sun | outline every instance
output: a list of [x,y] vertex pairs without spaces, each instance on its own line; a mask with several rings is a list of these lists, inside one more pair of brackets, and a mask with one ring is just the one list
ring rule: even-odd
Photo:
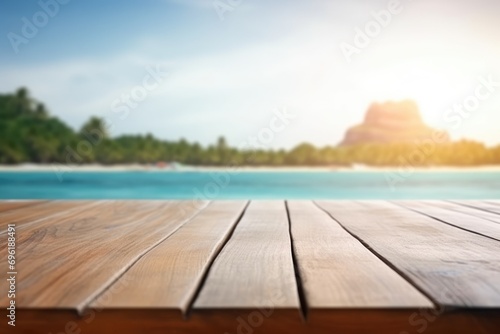
[[370,98],[376,101],[404,100],[410,99],[416,102],[419,107],[421,115],[426,123],[435,126],[439,126],[443,124],[444,117],[446,110],[453,106],[454,103],[458,103],[462,101],[464,95],[472,84],[471,80],[463,75],[460,70],[461,67],[448,66],[444,68],[430,62],[426,62],[424,58],[412,61],[396,64],[381,68],[375,70],[367,73],[363,80],[364,91],[369,92]]

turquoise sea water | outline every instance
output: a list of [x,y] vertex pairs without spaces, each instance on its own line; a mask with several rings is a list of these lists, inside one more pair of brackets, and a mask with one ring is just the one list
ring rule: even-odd
[[398,176],[385,172],[250,172],[228,173],[224,171],[218,172],[198,172],[163,171],[159,172],[69,172],[64,174],[61,181],[54,172],[0,172],[0,199],[188,199],[192,198],[221,199],[500,199],[500,172],[416,172],[410,175]]

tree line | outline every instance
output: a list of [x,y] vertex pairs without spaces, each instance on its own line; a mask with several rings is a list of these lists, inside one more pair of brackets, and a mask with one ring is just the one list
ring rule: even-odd
[[258,166],[350,166],[357,164],[376,166],[399,166],[403,165],[424,166],[467,166],[500,164],[500,146],[490,148],[479,142],[465,140],[444,144],[437,144],[430,141],[415,143],[370,144],[351,146],[330,146],[319,148],[307,143],[301,144],[290,150],[278,150],[258,148],[239,150],[228,145],[224,137],[220,137],[215,144],[204,147],[198,143],[191,143],[183,139],[176,141],[159,140],[152,135],[123,135],[111,138],[107,132],[106,124],[99,117],[91,117],[77,132],[57,118],[50,115],[45,106],[31,97],[26,88],[20,88],[13,94],[0,94],[0,164],[45,163],[73,164],[98,163],[107,165],[132,163],[149,164],[161,162],[175,162],[191,165],[224,166],[233,165]]

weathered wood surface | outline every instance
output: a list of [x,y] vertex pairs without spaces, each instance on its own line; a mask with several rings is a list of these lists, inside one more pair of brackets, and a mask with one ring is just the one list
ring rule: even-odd
[[252,201],[230,239],[216,259],[194,305],[194,309],[221,308],[239,308],[246,309],[265,307],[292,309],[299,309],[300,305],[293,263],[286,207],[284,201]]
[[318,204],[333,216],[343,226],[363,242],[424,291],[435,301],[444,307],[500,307],[500,242],[474,234],[452,226],[438,222],[434,219],[387,202],[373,201],[340,203],[332,201],[322,201]]
[[492,221],[500,224],[500,215],[487,211],[472,207],[472,205],[467,205],[459,204],[451,202],[439,201],[434,200],[432,201],[425,201],[441,208],[457,212],[463,213],[473,217],[477,217]]
[[310,201],[292,201],[288,203],[289,209],[293,244],[307,301],[307,305],[310,309],[323,308],[370,308],[433,307],[432,303],[409,283],[384,263],[348,233],[328,215]]
[[444,223],[448,224],[473,232],[480,234],[484,236],[493,238],[500,241],[500,224],[491,221],[480,217],[471,216],[471,215],[443,208],[436,204],[439,202],[413,201],[394,201],[394,203],[438,220]]
[[166,240],[144,256],[114,284],[125,287],[122,291],[108,294],[96,300],[90,307],[122,308],[127,307],[141,307],[177,309],[185,313],[193,298],[204,275],[215,257],[227,239],[246,205],[246,201],[220,201],[212,203],[199,214],[184,225]]
[[12,210],[16,209],[25,208],[29,206],[31,206],[39,204],[46,202],[47,201],[33,201],[17,200],[13,200],[11,201],[4,201],[0,202],[0,213],[3,212]]
[[93,207],[102,203],[100,202],[76,201],[56,201],[52,202],[41,203],[38,205],[34,205],[12,211],[7,211],[0,213],[0,234],[4,233],[8,224],[15,224],[18,229],[25,224],[34,224],[46,220],[51,221],[50,219],[57,217],[62,217],[66,218],[74,213],[77,213],[83,210],[92,210]]
[[472,201],[454,201],[452,202],[466,207],[479,209],[488,213],[492,213],[498,215],[499,215],[498,217],[493,216],[490,214],[486,215],[491,219],[493,219],[493,221],[500,222],[500,208],[500,202],[488,201],[481,201],[476,200]]
[[[200,210],[187,202],[166,202],[160,201],[142,202],[130,201],[125,203],[108,202],[89,210],[82,212],[76,217],[65,218],[60,215],[50,224],[46,221],[28,226],[28,229],[18,234],[18,254],[16,262],[19,269],[17,303],[19,307],[34,308],[68,308],[80,311],[148,250],[167,237]],[[1,262],[6,264],[6,253],[4,245],[0,246]],[[1,294],[0,306],[8,303],[6,294]],[[3,279],[0,283],[0,290],[5,291],[7,284]]]
[[[500,327],[500,245],[498,227],[497,201],[397,201],[249,201],[109,201],[0,202],[0,270],[6,274],[7,250],[5,227],[10,223],[16,224],[17,251],[16,255],[18,331],[25,333],[58,333],[79,330],[83,333],[155,333],[162,332],[191,333],[389,333],[496,333]],[[0,296],[0,307],[7,307],[9,300],[3,292]],[[1,279],[0,291],[7,291],[7,280]]]

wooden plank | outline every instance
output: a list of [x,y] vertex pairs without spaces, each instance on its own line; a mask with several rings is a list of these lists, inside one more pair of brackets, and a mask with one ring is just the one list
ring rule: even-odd
[[425,202],[441,208],[453,211],[462,213],[470,216],[483,218],[484,219],[489,220],[495,223],[500,223],[500,215],[467,206],[462,205],[450,202],[433,200],[426,200]]
[[[483,201],[469,200],[467,201],[451,201],[454,203],[464,206],[474,208],[485,211],[489,213],[500,215],[500,205],[496,204],[493,202],[487,201]],[[488,215],[491,217],[496,221],[496,220],[500,221],[500,217],[496,218],[494,216]]]
[[423,201],[393,201],[396,204],[418,212],[427,216],[429,216],[449,224],[456,226],[460,228],[493,238],[500,241],[500,225],[488,220],[482,218],[469,215],[463,213],[442,208],[434,204]]
[[91,304],[91,308],[107,308],[140,307],[156,308],[177,309],[185,313],[193,298],[204,275],[213,259],[222,247],[242,213],[247,203],[246,201],[219,201],[211,203],[208,207],[150,252],[143,257],[114,284],[127,286],[126,290],[119,293],[111,294],[105,298],[101,297]]
[[422,309],[415,310],[397,309],[386,310],[382,309],[371,309],[325,310],[311,314],[309,320],[314,326],[304,333],[334,333],[385,334],[389,333],[400,334],[429,334],[433,333],[440,334],[461,334],[480,333],[485,334],[496,333],[500,325],[500,319],[498,310],[483,310],[461,309],[450,311],[443,308],[434,310]]
[[25,208],[29,206],[37,205],[43,203],[47,202],[46,201],[42,201],[22,200],[7,200],[5,201],[0,201],[0,213],[2,212],[23,208]]
[[298,317],[300,305],[296,282],[292,256],[287,214],[284,201],[252,201],[241,219],[232,236],[216,259],[194,305],[194,309],[251,309],[260,308],[287,309],[295,310]]
[[5,233],[8,224],[15,224],[17,229],[18,228],[23,225],[28,224],[37,223],[47,219],[58,217],[63,217],[70,214],[70,210],[76,210],[74,212],[78,212],[82,210],[86,210],[99,204],[101,202],[91,201],[51,201],[34,206],[30,206],[22,209],[0,213],[0,234]]
[[246,313],[238,311],[204,310],[192,315],[186,320],[167,312],[163,309],[126,309],[115,309],[90,310],[81,317],[67,310],[18,310],[19,318],[14,333],[78,333],[107,334],[111,333],[130,334],[146,333],[205,334],[262,334],[266,333],[275,334],[283,333],[292,334],[329,334],[333,333],[350,334],[385,334],[389,333],[400,334],[467,334],[474,333],[482,334],[497,333],[500,326],[499,311],[494,309],[484,310],[460,309],[450,312],[442,310],[407,309],[323,309],[311,314],[307,322],[298,321],[275,310],[269,310],[270,313]]
[[292,237],[296,259],[298,264],[308,307],[312,309],[321,308],[368,308],[433,307],[433,303],[423,295],[402,277],[384,263],[347,232],[334,220],[310,201],[292,201],[287,203],[290,214]]
[[444,306],[477,307],[500,307],[500,245],[498,241],[487,238],[438,222],[433,219],[412,211],[399,207],[392,203],[371,201],[345,203],[322,201],[317,203],[327,211],[343,226],[359,238],[382,257],[410,279],[435,301]]
[[[16,330],[23,333],[41,332],[126,333],[172,332],[181,333],[346,333],[444,333],[495,333],[500,327],[500,308],[479,309],[459,308],[454,310],[439,308],[435,310],[404,308],[332,308],[312,309],[306,323],[279,308],[267,307],[250,311],[243,309],[198,308],[185,320],[163,308],[150,307],[146,305],[115,308],[100,308],[81,309],[84,313],[79,315],[71,308],[56,305],[32,307],[22,303],[17,308]],[[158,212],[159,202],[127,201],[105,201],[95,206],[93,210],[83,210],[78,214],[72,213],[70,219],[64,215],[39,222],[20,225],[18,235],[20,242],[19,255],[24,259],[25,253],[36,256],[38,252],[44,252],[41,247],[36,248],[40,239],[50,248],[40,259],[57,252],[60,256],[51,258],[60,278],[52,277],[52,283],[41,290],[46,296],[62,288],[70,295],[87,288],[85,282],[95,284],[92,278],[81,281],[75,280],[75,290],[68,289],[66,278],[74,278],[62,269],[75,270],[71,265],[75,262],[87,262],[90,255],[93,264],[99,263],[98,259],[114,268],[119,267],[115,261],[131,257],[134,252],[126,243],[158,235],[158,231],[150,227],[150,222],[156,219],[152,212]],[[472,273],[461,286],[452,281],[450,290],[473,290],[478,287],[474,280],[482,281],[484,285],[495,285],[498,279],[484,281],[481,275],[474,275],[475,271],[484,272],[484,265],[497,272],[498,257],[492,260],[489,253],[485,252],[485,260],[475,255],[478,251],[476,239],[471,241],[453,233],[448,237],[448,230],[436,227],[442,225],[466,234],[473,234],[416,214],[419,219],[398,213],[389,222],[391,228],[386,230],[376,225],[385,224],[386,214],[357,203],[354,210],[362,215],[351,222],[357,225],[370,217],[370,224],[374,224],[377,232],[371,244],[387,244],[390,248],[394,240],[405,240],[404,247],[409,247],[409,256],[399,249],[393,251],[406,262],[417,262],[410,268],[428,268],[424,275],[433,279],[442,280],[461,275],[461,271],[468,270]],[[100,299],[107,295],[126,293],[135,280],[124,280],[128,272],[116,270],[117,275],[101,290]],[[157,250],[165,245],[206,211],[202,211],[171,235],[158,241],[155,248],[149,247],[150,251],[142,251],[135,261],[128,263],[125,270],[131,271]],[[18,297],[22,299],[32,295],[33,290],[25,291],[28,276],[32,281],[46,280],[49,275],[42,266],[25,277],[23,273],[34,263],[23,261],[18,274],[23,275]],[[84,247],[88,253],[92,253],[88,245],[97,245],[110,242],[109,248],[99,248],[94,255],[75,252],[79,247]],[[472,268],[465,260],[454,256],[457,247],[461,248],[461,253],[473,258]],[[75,248],[67,241],[68,235],[83,234],[81,239],[72,237],[76,244]],[[245,239],[249,242],[258,242],[262,237],[260,233]],[[418,246],[421,234],[425,234],[428,247]],[[248,265],[262,272],[262,265],[248,261]],[[310,225],[315,226],[317,212],[310,215]],[[189,205],[178,210],[185,213],[196,209]],[[311,237],[318,238],[318,244],[323,242],[323,236],[317,236],[311,231]],[[262,250],[262,255],[272,257],[275,252]],[[292,222],[290,227],[293,234],[295,217],[291,207]],[[106,265],[99,264],[97,270],[108,271]],[[358,268],[357,264],[349,263],[346,259],[346,267]],[[394,206],[383,203],[387,210],[395,210]],[[125,238],[120,229],[129,229],[125,235],[132,238]],[[348,202],[339,202],[342,207],[353,205]],[[304,212],[302,216],[305,229],[307,216]],[[490,293],[479,289],[479,295],[483,296]],[[4,254],[4,245],[0,243],[0,255]],[[107,238],[98,239],[98,235],[107,233]],[[435,258],[436,251],[447,255]],[[5,286],[0,281],[0,291],[6,291]],[[113,251],[113,257],[107,257],[106,251]],[[242,252],[241,257],[256,259]],[[265,234],[264,243],[272,244],[274,240],[268,241]],[[148,232],[140,231],[144,223]],[[276,269],[272,269],[270,276],[275,276]],[[379,209],[380,203],[370,203]],[[492,252],[499,253],[497,248],[492,248]],[[434,247],[444,242],[446,246]],[[88,238],[92,233],[97,239]],[[491,249],[491,242],[484,246]],[[302,261],[297,258],[300,269]],[[337,246],[331,242],[331,249]],[[374,247],[379,254],[380,247]],[[422,217],[427,223],[421,224]],[[193,247],[186,243],[183,247]],[[261,275],[266,276],[265,270]]]
[[[203,202],[198,206],[186,201],[181,202],[149,201],[125,201],[121,202],[110,202],[83,213],[77,217],[56,219],[38,224],[32,224],[29,229],[18,235],[17,246],[19,250],[17,260],[19,293],[16,297],[16,306],[27,308],[68,308],[80,311],[152,247],[162,241],[188,220],[199,212],[207,203]],[[6,251],[0,249],[0,262],[6,263]],[[0,303],[2,307],[8,304],[7,295],[1,295]],[[5,291],[7,282],[3,279],[0,283],[0,290]]]

